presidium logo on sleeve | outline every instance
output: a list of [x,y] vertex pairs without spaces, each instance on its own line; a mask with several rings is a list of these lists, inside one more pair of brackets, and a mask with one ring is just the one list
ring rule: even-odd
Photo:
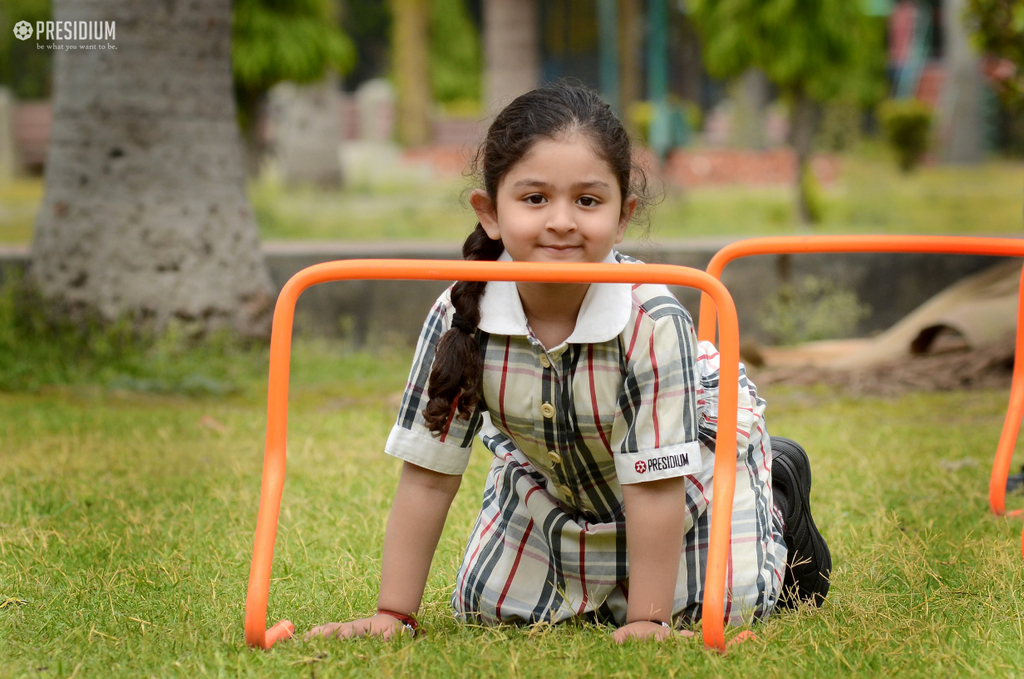
[[636,462],[634,466],[637,473],[642,474],[649,470],[658,471],[689,467],[690,461],[688,453],[666,455],[646,461],[641,460]]

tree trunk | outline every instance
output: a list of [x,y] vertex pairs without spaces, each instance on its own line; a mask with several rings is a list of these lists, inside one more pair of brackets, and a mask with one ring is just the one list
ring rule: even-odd
[[484,26],[483,39],[485,51],[485,82],[486,102],[489,114],[493,116],[516,97],[536,87],[540,79],[537,0],[484,0]]
[[125,3],[119,0],[54,0],[56,21],[116,21],[115,39],[102,41],[103,49],[65,51],[57,52],[54,67],[53,121],[46,168],[44,198],[37,217],[31,251],[31,277],[42,293],[73,313],[89,309],[110,320],[130,313],[139,322],[159,330],[176,317],[196,333],[226,327],[250,335],[267,334],[273,291],[260,250],[253,213],[245,192],[243,164],[232,93],[230,0]]
[[405,146],[422,146],[428,143],[431,135],[430,110],[432,100],[429,49],[429,19],[430,3],[426,0],[392,0],[393,17],[392,51],[394,62],[394,70],[397,93],[397,123],[399,139]]
[[816,207],[812,203],[813,198],[809,194],[809,186],[814,179],[808,174],[811,172],[810,165],[815,128],[816,108],[815,102],[802,90],[798,90],[794,93],[791,117],[790,135],[796,158],[795,191],[797,220],[801,225],[808,226],[818,220]]

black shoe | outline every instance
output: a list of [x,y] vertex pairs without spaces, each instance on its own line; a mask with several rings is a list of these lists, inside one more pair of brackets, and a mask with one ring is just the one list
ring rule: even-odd
[[772,488],[775,503],[783,515],[784,525],[783,536],[788,549],[788,556],[780,602],[782,606],[793,607],[803,601],[809,601],[815,606],[820,606],[829,590],[832,565],[831,556],[826,542],[816,527],[811,515],[809,498],[811,485],[811,473],[809,460],[805,451],[795,442],[785,438],[772,436],[771,441],[773,455],[772,468]]

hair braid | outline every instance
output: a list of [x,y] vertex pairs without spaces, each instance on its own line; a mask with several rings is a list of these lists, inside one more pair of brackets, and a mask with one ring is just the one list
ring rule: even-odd
[[[454,327],[444,334],[438,342],[428,384],[428,403],[423,412],[427,426],[432,432],[439,433],[445,428],[452,414],[453,404],[457,403],[458,416],[466,420],[478,404],[483,368],[483,360],[475,335]],[[459,281],[453,286],[451,297],[456,313],[462,316],[469,325],[475,328],[479,324],[480,316],[479,302],[487,284],[477,281]],[[496,260],[503,251],[502,241],[490,239],[479,223],[463,244],[462,252],[464,260]]]

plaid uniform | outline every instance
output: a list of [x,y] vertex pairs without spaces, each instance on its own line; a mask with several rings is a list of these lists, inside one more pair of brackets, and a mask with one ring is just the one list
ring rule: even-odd
[[[673,614],[691,622],[700,618],[710,529],[719,368],[719,354],[709,342],[698,343],[689,314],[663,285],[593,284],[589,288],[573,334],[561,345],[547,351],[528,327],[514,283],[491,282],[481,300],[481,321],[477,336],[484,360],[482,405],[467,421],[453,416],[438,437],[427,430],[422,415],[436,342],[451,326],[450,288],[436,301],[424,324],[397,421],[386,444],[386,453],[445,474],[463,474],[477,433],[494,456],[485,486],[481,511],[472,531],[451,601],[458,617],[483,622],[559,622],[581,614],[611,624],[625,624],[628,572],[622,485],[685,475],[684,542],[677,579]],[[736,480],[725,614],[726,621],[736,625],[769,615],[777,600],[786,558],[780,519],[773,506],[770,483],[771,451],[763,417],[765,405],[741,365]],[[636,262],[614,252],[608,261]]]

